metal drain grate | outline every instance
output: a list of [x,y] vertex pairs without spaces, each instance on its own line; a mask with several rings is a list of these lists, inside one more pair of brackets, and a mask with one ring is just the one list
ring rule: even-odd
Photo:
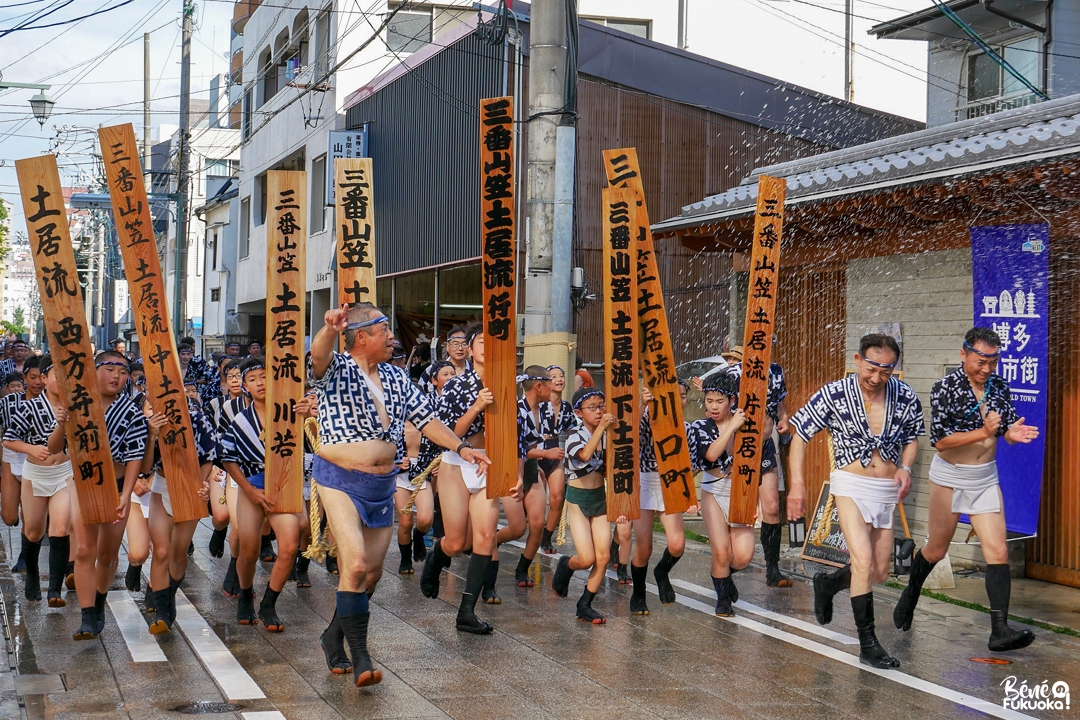
[[234,703],[220,702],[196,702],[191,704],[179,706],[172,709],[173,712],[192,715],[199,714],[214,714],[238,712],[243,709],[242,705]]

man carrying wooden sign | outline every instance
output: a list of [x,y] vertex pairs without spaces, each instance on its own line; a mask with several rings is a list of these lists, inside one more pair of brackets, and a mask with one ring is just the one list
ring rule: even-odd
[[912,388],[891,375],[900,357],[900,349],[893,337],[877,334],[862,336],[854,358],[857,374],[824,385],[790,421],[795,432],[789,456],[791,483],[787,500],[788,518],[805,516],[805,487],[804,464],[807,444],[821,429],[830,431],[834,450],[834,468],[830,476],[830,485],[850,555],[850,564],[831,573],[819,573],[814,577],[815,615],[821,625],[831,622],[833,597],[841,590],[850,588],[851,604],[860,640],[860,662],[880,669],[899,668],[900,662],[885,651],[876,638],[872,585],[887,579],[893,546],[892,522],[896,504],[908,494],[911,484],[911,469],[918,452],[918,436],[926,434],[922,405]]

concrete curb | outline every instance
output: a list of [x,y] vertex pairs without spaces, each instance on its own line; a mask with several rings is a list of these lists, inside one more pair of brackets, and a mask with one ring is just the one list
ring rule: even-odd
[[[19,675],[18,660],[11,621],[11,614],[14,610],[16,586],[11,570],[11,564],[7,558],[7,549],[4,544],[2,535],[0,538],[0,639],[2,639],[4,652],[0,659],[0,718],[18,718],[25,720],[28,716],[24,697],[19,693],[17,680]],[[9,613],[9,603],[12,609]]]

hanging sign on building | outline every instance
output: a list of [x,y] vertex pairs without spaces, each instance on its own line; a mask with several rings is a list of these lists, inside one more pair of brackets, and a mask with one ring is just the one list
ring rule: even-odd
[[487,498],[506,497],[518,481],[518,453],[516,379],[517,357],[516,287],[517,281],[515,232],[514,121],[512,96],[480,100],[481,178],[481,211],[484,350],[484,385],[494,393],[494,402],[485,409],[485,446],[492,465],[488,468]]
[[1017,413],[1028,425],[1040,428],[1040,434],[1033,442],[1010,445],[1002,438],[998,441],[996,459],[1005,510],[1006,530],[1024,535],[1034,535],[1037,531],[1045,456],[1049,350],[1048,331],[1050,238],[1047,224],[975,227],[970,228],[974,300],[974,325],[993,329],[1001,339],[1001,353],[996,372],[1009,386],[1011,398]]
[[304,395],[306,318],[306,200],[307,172],[269,171],[267,178],[267,224],[266,375],[266,412],[264,442],[266,451],[265,474],[265,493],[275,504],[274,512],[289,513],[303,512],[303,474],[304,442],[301,422],[294,408]]
[[49,347],[60,398],[70,415],[65,430],[83,525],[116,522],[119,496],[105,421],[105,409],[99,393],[95,363],[69,230],[67,214],[55,156],[44,156],[15,161],[16,169]]
[[330,206],[335,204],[335,166],[338,159],[369,158],[368,145],[368,132],[366,127],[360,130],[338,131],[329,131],[326,170],[326,205]]
[[134,292],[132,298],[133,318],[143,355],[149,401],[155,413],[164,413],[170,421],[160,434],[159,447],[175,523],[207,517],[207,505],[198,495],[202,478],[175,342],[175,337],[168,313],[165,290],[136,141],[132,124],[98,129],[120,249],[128,284]]

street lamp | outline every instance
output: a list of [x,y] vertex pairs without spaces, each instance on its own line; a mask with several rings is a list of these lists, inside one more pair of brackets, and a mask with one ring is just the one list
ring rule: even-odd
[[4,82],[0,79],[0,90],[7,89],[32,89],[40,91],[29,100],[34,116],[42,127],[48,119],[55,104],[55,101],[43,92],[47,90],[52,86],[45,84]]

